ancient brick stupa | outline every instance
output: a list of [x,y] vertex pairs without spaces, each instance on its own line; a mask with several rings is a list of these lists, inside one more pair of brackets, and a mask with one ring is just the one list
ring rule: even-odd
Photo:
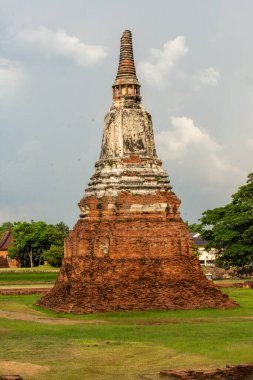
[[118,72],[113,87],[113,104],[105,119],[101,152],[100,158],[96,164],[96,170],[79,204],[81,212],[79,220],[65,241],[65,252],[62,267],[54,288],[39,301],[40,305],[54,310],[75,313],[86,313],[117,310],[145,310],[156,309],[161,310],[203,308],[219,308],[234,307],[235,303],[216,289],[212,283],[206,279],[193,252],[193,242],[188,230],[180,216],[179,209],[180,201],[172,190],[168,177],[156,153],[151,117],[141,104],[140,85],[136,75],[133,53],[131,32],[127,30],[122,34]]

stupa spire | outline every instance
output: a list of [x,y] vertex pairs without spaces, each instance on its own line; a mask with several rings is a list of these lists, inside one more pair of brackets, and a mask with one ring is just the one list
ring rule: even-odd
[[118,99],[122,97],[136,97],[140,99],[140,85],[136,73],[133,51],[132,42],[132,34],[130,30],[125,30],[122,35],[121,39],[120,48],[120,53],[118,69],[117,75],[115,81],[113,85],[113,99]]
[[116,79],[120,79],[129,78],[137,80],[135,67],[133,51],[132,42],[132,35],[131,31],[127,30],[125,30],[122,35],[121,39],[120,52],[118,71]]
[[235,302],[219,291],[205,276],[200,267],[199,260],[194,254],[193,240],[185,224],[181,218],[179,209],[180,201],[172,190],[169,179],[156,153],[151,116],[140,102],[139,91],[140,87],[135,70],[132,46],[131,32],[127,30],[122,34],[119,67],[113,88],[114,92],[114,101],[104,120],[103,140],[100,158],[95,165],[96,169],[79,203],[80,217],[70,234],[66,237],[64,245],[64,257],[56,285],[39,301],[39,305],[61,312],[77,313],[75,314],[123,310],[167,310],[201,308],[227,308],[236,306]]

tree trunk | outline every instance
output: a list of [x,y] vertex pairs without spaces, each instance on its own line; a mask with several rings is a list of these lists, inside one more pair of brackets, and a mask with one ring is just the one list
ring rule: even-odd
[[30,250],[30,252],[28,249],[28,254],[30,261],[30,266],[31,268],[34,267],[33,259],[33,255],[32,246]]

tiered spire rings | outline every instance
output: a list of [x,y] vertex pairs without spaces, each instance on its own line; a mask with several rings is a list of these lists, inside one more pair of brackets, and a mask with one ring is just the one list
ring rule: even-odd
[[132,36],[131,31],[125,30],[122,35],[121,39],[120,54],[118,70],[117,75],[115,81],[113,85],[113,99],[116,100],[122,97],[135,97],[140,100],[140,85],[137,78],[136,73],[133,53],[132,42]]

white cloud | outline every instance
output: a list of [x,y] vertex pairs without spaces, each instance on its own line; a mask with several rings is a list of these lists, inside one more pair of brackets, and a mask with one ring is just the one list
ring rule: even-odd
[[156,140],[160,149],[160,152],[163,159],[173,163],[174,166],[180,171],[183,166],[184,173],[188,173],[189,176],[205,183],[225,183],[236,175],[242,176],[245,175],[238,170],[235,166],[231,164],[228,158],[225,154],[223,146],[217,143],[210,135],[207,131],[195,125],[193,119],[186,117],[172,117],[171,121],[173,129],[161,132],[156,136]]
[[139,63],[139,70],[144,76],[146,83],[158,85],[164,84],[168,81],[166,81],[173,72],[173,78],[177,77],[178,79],[191,82],[197,88],[204,85],[213,86],[217,86],[220,79],[220,74],[218,70],[212,67],[209,67],[200,71],[199,73],[195,74],[183,72],[184,71],[178,69],[177,65],[180,60],[186,55],[189,50],[186,44],[186,40],[184,36],[179,36],[174,39],[168,41],[164,44],[162,49],[150,49],[150,56],[148,61]]
[[200,83],[200,84],[212,86],[217,86],[219,82],[220,78],[220,72],[212,67],[210,67],[203,70],[197,75],[193,76],[193,78],[195,81]]
[[24,80],[24,75],[22,70],[18,62],[12,61],[5,58],[0,58],[0,96],[4,96],[10,93],[15,92],[17,88],[19,88],[22,84]]
[[77,36],[68,35],[64,30],[53,31],[45,27],[41,27],[37,29],[26,29],[19,32],[18,39],[21,43],[43,54],[48,57],[53,56],[59,56],[67,58],[82,66],[92,65],[104,59],[107,54],[104,46],[83,44]]
[[139,66],[140,71],[142,72],[147,82],[150,83],[161,84],[163,80],[165,75],[170,73],[172,69],[176,66],[177,62],[188,52],[188,48],[186,46],[186,41],[184,36],[179,36],[174,39],[168,41],[164,44],[162,49],[150,49],[150,58],[151,62],[141,62]]
[[164,131],[160,133],[157,137],[158,141],[168,149],[168,153],[174,157],[179,158],[183,157],[194,146],[198,146],[203,147],[209,152],[218,152],[222,147],[213,140],[206,131],[196,126],[191,118],[183,117],[171,117],[171,122],[174,128],[173,130],[169,131]]

